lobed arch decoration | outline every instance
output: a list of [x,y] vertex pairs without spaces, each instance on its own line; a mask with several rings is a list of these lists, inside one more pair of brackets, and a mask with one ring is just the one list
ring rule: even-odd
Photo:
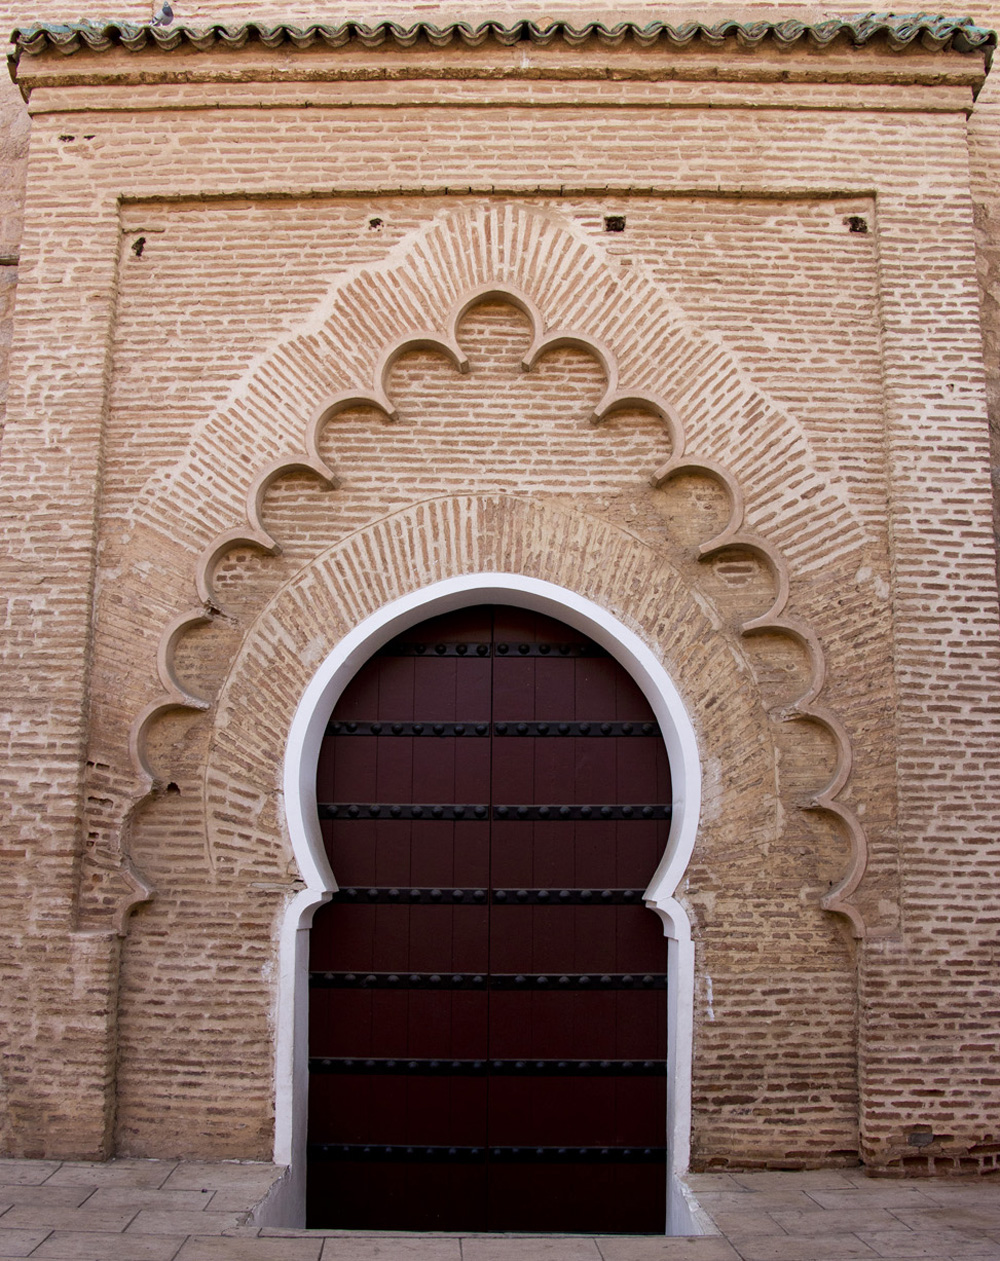
[[[157,670],[163,691],[137,714],[130,732],[130,751],[134,765],[151,789],[156,779],[146,757],[146,733],[159,716],[178,709],[204,713],[213,703],[184,687],[174,670],[174,653],[186,632],[224,614],[213,587],[213,574],[220,560],[234,548],[251,547],[273,556],[281,549],[263,525],[262,511],[269,486],[288,473],[310,472],[331,489],[338,488],[337,474],[320,455],[319,442],[326,425],[353,406],[374,407],[391,421],[397,415],[388,391],[389,372],[401,355],[416,349],[441,353],[459,373],[469,369],[456,335],[463,317],[480,302],[504,302],[524,313],[531,325],[531,340],[520,367],[529,373],[549,351],[567,345],[589,353],[604,371],[605,389],[590,418],[595,426],[623,408],[642,410],[661,419],[670,441],[671,457],[649,475],[652,487],[659,488],[685,473],[706,476],[724,488],[729,504],[729,518],[722,530],[698,546],[698,558],[709,562],[731,549],[753,553],[773,575],[774,596],[769,608],[739,626],[743,637],[772,633],[787,637],[804,650],[809,662],[809,679],[804,691],[786,704],[777,716],[785,722],[810,721],[828,733],[836,751],[835,767],[829,780],[815,792],[805,808],[832,816],[848,838],[850,858],[842,878],[820,899],[823,909],[846,917],[855,938],[865,936],[865,922],[851,899],[863,877],[867,862],[867,839],[859,819],[849,807],[837,799],[851,777],[852,751],[846,728],[832,709],[818,701],[826,679],[823,648],[811,626],[786,612],[791,588],[787,562],[776,546],[747,526],[744,494],[734,474],[717,459],[688,454],[684,421],[676,407],[660,394],[623,384],[618,357],[607,343],[580,329],[548,327],[538,303],[517,286],[490,283],[469,289],[451,306],[439,329],[417,328],[389,340],[378,352],[369,381],[325,398],[304,426],[301,449],[267,462],[255,475],[245,493],[244,524],[220,532],[204,548],[194,569],[199,605],[179,614],[162,631],[157,658]],[[152,896],[137,872],[137,895],[121,913],[122,923],[130,910]]]

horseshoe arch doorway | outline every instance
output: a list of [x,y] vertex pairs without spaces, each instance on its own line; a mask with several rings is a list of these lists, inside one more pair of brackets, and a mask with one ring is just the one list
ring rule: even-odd
[[438,580],[378,605],[341,636],[320,662],[295,707],[285,748],[282,778],[285,824],[303,886],[287,905],[280,929],[276,999],[274,1161],[289,1171],[262,1211],[262,1223],[295,1227],[305,1225],[309,1071],[309,949],[313,916],[339,886],[324,846],[317,810],[317,767],[325,731],[339,696],[364,663],[391,639],[426,618],[478,603],[501,603],[542,612],[572,626],[609,651],[639,685],[654,711],[667,751],[672,779],[673,809],[665,851],[642,899],[662,919],[668,946],[667,1235],[704,1234],[704,1223],[683,1180],[690,1156],[694,981],[694,948],[688,914],[674,895],[690,861],[699,826],[702,775],[699,743],[684,700],[647,642],[601,605],[571,589],[545,579],[497,571],[483,571]]
[[539,611],[502,604],[483,604],[454,610],[405,629],[371,656],[340,694],[321,744],[316,793],[324,846],[340,887],[314,917],[309,960],[309,1084],[307,1225],[326,1228],[660,1233],[668,1216],[668,946],[660,919],[643,900],[666,848],[673,798],[667,753],[655,713],[628,671],[588,635]]

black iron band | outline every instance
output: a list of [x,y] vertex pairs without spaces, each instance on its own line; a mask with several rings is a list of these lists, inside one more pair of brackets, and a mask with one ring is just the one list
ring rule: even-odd
[[455,738],[488,736],[545,738],[558,737],[651,737],[660,735],[660,728],[653,722],[603,721],[525,721],[511,720],[494,723],[473,719],[461,721],[332,720],[327,726],[325,735],[333,737],[359,736],[420,738],[425,737]]
[[431,1059],[341,1058],[314,1057],[309,1059],[309,1072],[317,1074],[358,1076],[469,1077],[504,1076],[519,1077],[666,1077],[667,1062],[658,1060],[506,1060],[486,1059],[470,1060]]
[[526,974],[447,973],[325,972],[310,972],[310,987],[319,989],[406,990],[422,989],[500,991],[565,991],[574,990],[605,991],[618,990],[641,991],[666,990],[668,977],[664,974]]
[[[634,804],[503,804],[492,807],[492,819],[505,822],[561,822],[644,821],[670,819],[673,807],[668,804]],[[401,820],[485,821],[491,817],[490,806],[483,803],[399,803],[323,802],[317,804],[320,819],[344,821]]]
[[637,889],[578,889],[502,888],[490,890],[470,888],[386,887],[346,887],[334,892],[330,898],[332,902],[349,905],[386,904],[409,905],[484,905],[488,902],[495,905],[603,906],[614,905],[642,905],[644,891]]

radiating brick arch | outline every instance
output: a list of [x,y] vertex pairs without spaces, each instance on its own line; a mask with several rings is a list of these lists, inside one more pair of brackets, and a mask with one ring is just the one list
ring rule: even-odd
[[[729,766],[743,765],[752,746],[755,774],[774,784],[772,726],[747,663],[715,626],[687,580],[655,550],[618,527],[560,505],[510,496],[454,496],[421,503],[381,520],[327,549],[286,583],[249,628],[218,700],[205,787],[209,843],[231,855],[274,840],[254,835],[246,802],[280,784],[289,729],[301,698],[320,663],[350,631],[387,604],[444,580],[485,573],[513,574],[549,583],[600,606],[643,640],[675,680],[709,757]],[[711,809],[724,808],[724,792],[717,801],[710,796]]]
[[[283,844],[306,887],[289,902],[282,933],[276,1051],[275,1159],[294,1168],[289,1203],[300,1198],[304,1153],[301,1120],[305,1050],[300,1033],[305,981],[303,948],[312,912],[335,886],[315,823],[309,838],[309,755],[297,733],[305,706],[314,732],[325,726],[325,694],[315,701],[317,671],[340,651],[340,680],[348,678],[388,635],[440,608],[503,598],[561,615],[600,639],[633,673],[649,696],[665,733],[678,793],[667,849],[647,891],[648,904],[660,914],[671,942],[671,1167],[680,1172],[687,1167],[694,962],[687,912],[675,895],[694,846],[700,806],[702,764],[709,771],[704,813],[709,834],[731,838],[774,826],[777,804],[772,727],[747,664],[713,625],[686,579],[653,549],[617,527],[559,505],[507,496],[455,496],[419,504],[373,524],[326,550],[285,585],[250,627],[220,696],[205,783],[208,840],[232,863]],[[252,805],[275,794],[283,786],[283,835],[254,822],[277,817]],[[675,1229],[688,1229],[680,1191],[674,1188]],[[359,629],[375,622],[380,630],[358,638]]]

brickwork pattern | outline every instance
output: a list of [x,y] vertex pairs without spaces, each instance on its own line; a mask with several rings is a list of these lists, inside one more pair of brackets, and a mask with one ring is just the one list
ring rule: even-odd
[[[862,1155],[888,1170],[996,1166],[996,960],[996,608],[968,152],[960,77],[921,87],[931,56],[913,53],[916,86],[811,85],[614,83],[583,89],[556,74],[506,85],[491,112],[472,107],[479,85],[456,80],[435,105],[422,84],[312,85],[216,83],[233,62],[197,59],[198,86],[37,88],[3,466],[9,601],[4,846],[11,857],[9,1149],[266,1158],[270,1147],[274,934],[296,876],[283,835],[276,772],[288,719],[311,669],[374,599],[483,562],[549,576],[608,604],[664,656],[697,716],[709,786],[704,832],[685,891],[699,946],[694,1149],[700,1165],[845,1163]],[[399,418],[355,407],[322,427],[316,455],[338,475],[339,490],[291,469],[265,495],[262,522],[282,552],[225,545],[209,567],[220,614],[193,604],[199,559],[225,531],[245,537],[247,488],[270,463],[301,451],[309,418],[336,392],[364,385],[387,342],[441,322],[459,295],[487,282],[528,292],[552,328],[577,328],[610,347],[628,386],[670,400],[703,467],[650,489],[648,476],[671,458],[669,427],[647,408],[620,409],[595,430],[587,423],[608,376],[580,346],[555,349],[525,375],[517,367],[532,332],[516,306],[476,306],[458,330],[469,373],[424,350],[400,358],[385,383]],[[803,809],[846,762],[823,724],[781,721],[816,674],[800,641],[779,629],[739,633],[775,599],[774,563],[790,573],[789,617],[816,633],[825,669],[824,692],[853,748],[853,775],[840,796],[869,837],[870,870],[856,897],[873,935],[859,952],[818,901],[850,861],[843,821]],[[700,561],[697,549],[726,529],[733,498],[705,469],[727,468],[765,555],[743,543]],[[152,715],[140,734],[153,789],[127,754],[129,731],[167,683],[203,703]],[[980,185],[992,158],[973,125]],[[116,928],[134,905],[119,974]],[[991,202],[980,192],[977,228],[984,243]],[[993,267],[988,240],[979,255],[987,289]],[[621,236],[603,231],[615,213],[629,225]]]

